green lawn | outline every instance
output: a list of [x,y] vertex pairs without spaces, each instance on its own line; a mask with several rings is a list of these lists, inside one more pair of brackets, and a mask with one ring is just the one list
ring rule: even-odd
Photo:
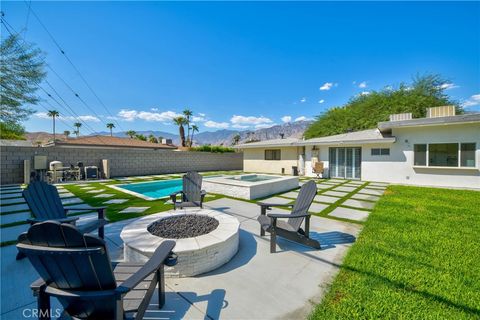
[[339,273],[322,303],[318,305],[310,316],[311,319],[480,319],[480,192],[399,186],[391,186],[372,212],[355,244],[348,253]]

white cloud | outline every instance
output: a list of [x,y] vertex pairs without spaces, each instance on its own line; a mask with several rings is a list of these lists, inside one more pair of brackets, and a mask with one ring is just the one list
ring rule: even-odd
[[291,116],[284,116],[280,119],[285,123],[287,123],[291,122],[292,118]]
[[197,122],[203,122],[207,121],[205,117],[206,116],[193,116],[192,119],[192,121]]
[[323,104],[325,101],[326,100],[322,99],[318,101],[319,104]]
[[[76,121],[95,122],[100,122],[100,120],[98,117],[91,115],[81,115],[77,117],[61,115],[57,117],[57,119],[69,121]],[[45,112],[36,112],[35,116],[41,119],[51,119],[51,117]]]
[[170,121],[174,118],[182,115],[173,111],[157,112],[140,111],[134,110],[126,110],[124,109],[118,112],[118,116],[122,119],[126,121],[132,121],[136,119],[139,119],[147,121],[156,121],[161,122]]
[[309,121],[314,119],[310,118],[309,118],[305,116],[302,116],[298,117],[294,120],[295,122],[302,121]]
[[440,84],[439,88],[442,89],[448,90],[456,88],[460,87],[459,86],[454,84],[455,83],[445,83],[441,85]]
[[198,113],[200,117],[204,117],[207,115],[204,113]]
[[327,91],[331,89],[333,87],[337,87],[338,85],[338,83],[327,82],[323,84],[319,89],[319,90],[323,91]]
[[207,121],[203,124],[207,127],[210,128],[225,129],[229,127],[229,123],[225,122],[224,122]]
[[467,100],[463,103],[462,104],[463,107],[470,107],[478,105],[480,105],[480,94],[477,94],[473,95]]
[[157,108],[152,108],[149,110],[156,112],[160,109]]
[[364,81],[362,82],[357,86],[360,88],[366,88],[367,87],[367,83],[368,82]]
[[360,94],[360,95],[365,96],[365,95],[369,95],[371,93],[368,91],[362,91]]
[[259,124],[255,125],[255,129],[262,129],[271,127],[275,125],[275,123],[272,123],[268,124]]
[[271,119],[261,116],[260,117],[248,116],[233,115],[231,119],[230,120],[232,124],[249,125],[254,125],[265,124],[274,123]]
[[304,97],[303,96],[300,100],[301,104],[302,103],[306,102],[306,98]]
[[247,125],[243,125],[236,124],[232,125],[233,128],[240,129],[245,129],[250,127]]

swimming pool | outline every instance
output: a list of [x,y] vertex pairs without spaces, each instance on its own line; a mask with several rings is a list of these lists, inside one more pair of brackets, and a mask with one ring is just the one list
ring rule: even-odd
[[170,180],[162,180],[150,182],[135,183],[109,186],[120,191],[128,193],[147,200],[155,200],[168,197],[174,192],[182,190],[182,179],[174,179]]

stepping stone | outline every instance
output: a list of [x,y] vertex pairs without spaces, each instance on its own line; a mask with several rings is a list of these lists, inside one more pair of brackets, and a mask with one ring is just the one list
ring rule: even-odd
[[346,184],[347,185],[362,185],[366,182],[358,181],[351,181]]
[[9,186],[4,186],[0,188],[1,191],[14,189],[18,189],[22,188],[18,185],[13,185]]
[[23,191],[23,189],[10,189],[12,190],[7,190],[0,192],[1,195],[5,195],[14,193],[18,193]]
[[109,200],[105,202],[103,203],[105,204],[121,204],[129,200],[127,199],[111,199],[113,200]]
[[19,211],[25,211],[29,210],[28,206],[26,203],[22,203],[22,204],[9,205],[0,207],[0,211],[1,213],[5,213]]
[[87,193],[92,193],[90,194],[99,193],[105,191],[105,189],[97,189],[95,190],[87,191]]
[[298,196],[298,192],[293,191],[289,192],[288,192],[280,195],[283,197],[294,199],[296,199]]
[[293,201],[291,199],[287,199],[278,197],[272,197],[259,201],[259,202],[275,204],[287,204]]
[[23,221],[27,221],[25,220],[31,217],[30,212],[20,212],[18,213],[3,215],[0,216],[0,224],[6,224]]
[[347,200],[340,205],[345,206],[346,206],[358,208],[369,209],[373,209],[375,203],[370,202],[366,201],[357,200],[351,199],[349,199]]
[[119,212],[120,213],[141,213],[145,211],[151,207],[129,207]]
[[367,200],[373,201],[377,201],[381,198],[380,197],[372,195],[364,194],[354,194],[352,197],[352,199]]
[[386,188],[387,187],[379,186],[373,186],[369,185],[365,187],[366,189],[381,190],[385,190]]
[[309,209],[309,213],[310,212],[318,213],[324,210],[330,206],[328,204],[312,203]]
[[1,194],[0,199],[4,199],[15,198],[20,198],[22,197],[22,193],[20,192],[14,192],[16,193]]
[[69,198],[67,199],[63,199],[61,200],[63,205],[65,206],[68,205],[80,203],[84,203],[82,202],[84,201],[78,198]]
[[91,190],[96,188],[94,187],[82,187],[79,189],[84,190]]
[[21,203],[25,203],[25,201],[22,196],[21,198],[16,197],[18,198],[1,199],[0,202],[3,205],[14,204]]
[[63,192],[65,193],[61,193],[59,194],[60,198],[65,198],[74,197],[75,195],[73,193],[69,192]]
[[325,182],[322,183],[322,184],[335,186],[340,184],[336,182],[325,181]]
[[389,185],[388,183],[377,182],[373,182],[368,185],[370,186],[374,186],[385,187]]
[[338,191],[345,192],[349,193],[355,190],[358,187],[339,186],[341,187],[337,187],[332,190],[334,191]]
[[109,198],[115,196],[115,194],[101,194],[94,196],[94,198]]
[[358,193],[360,194],[364,194],[380,196],[383,195],[384,191],[385,190],[379,190],[371,189],[363,188],[365,189],[361,189]]
[[2,228],[2,232],[0,234],[1,238],[1,242],[16,240],[20,234],[28,230],[28,229],[30,225],[28,224],[21,224],[23,225],[11,226],[13,227]]
[[333,182],[340,183],[348,182],[346,181],[348,180],[341,179],[331,179],[327,181]]
[[327,184],[321,183],[323,184],[317,184],[317,189],[326,189],[331,188],[334,186],[332,185]]
[[337,208],[332,211],[332,212],[327,215],[330,216],[347,219],[358,221],[364,221],[368,218],[369,212],[367,211],[352,209],[341,207],[337,207]]
[[335,197],[326,196],[322,194],[323,195],[318,195],[314,197],[314,201],[319,202],[329,203],[330,204],[335,202],[339,200],[339,198]]
[[345,197],[348,193],[337,191],[336,191],[331,190],[327,191],[321,194],[324,195],[339,197]]

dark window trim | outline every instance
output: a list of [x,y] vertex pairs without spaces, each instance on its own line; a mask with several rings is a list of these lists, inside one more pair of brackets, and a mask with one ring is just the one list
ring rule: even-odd
[[371,156],[390,156],[390,148],[371,148]]
[[[269,161],[280,161],[281,159],[281,149],[265,149],[264,154],[264,160]],[[270,154],[268,157],[267,154],[270,153]]]
[[[477,147],[477,143],[475,142],[445,142],[437,143],[439,142],[436,142],[432,143],[422,143],[414,144],[413,150],[414,154],[413,159],[413,165],[416,167],[434,168],[438,168],[439,166],[434,166],[429,164],[430,159],[429,152],[429,145],[444,144],[457,144],[458,146],[458,162],[457,166],[450,166],[452,168],[464,168],[468,169],[477,167],[477,157],[476,153]],[[462,155],[462,145],[466,145],[464,144],[473,144],[474,146],[474,165],[473,167],[469,166],[463,166],[461,165]],[[417,145],[421,145],[425,146],[426,150],[425,155],[426,159],[425,160],[426,165],[415,165],[415,146]],[[446,167],[444,168],[450,167],[448,166],[440,166],[441,167]]]

